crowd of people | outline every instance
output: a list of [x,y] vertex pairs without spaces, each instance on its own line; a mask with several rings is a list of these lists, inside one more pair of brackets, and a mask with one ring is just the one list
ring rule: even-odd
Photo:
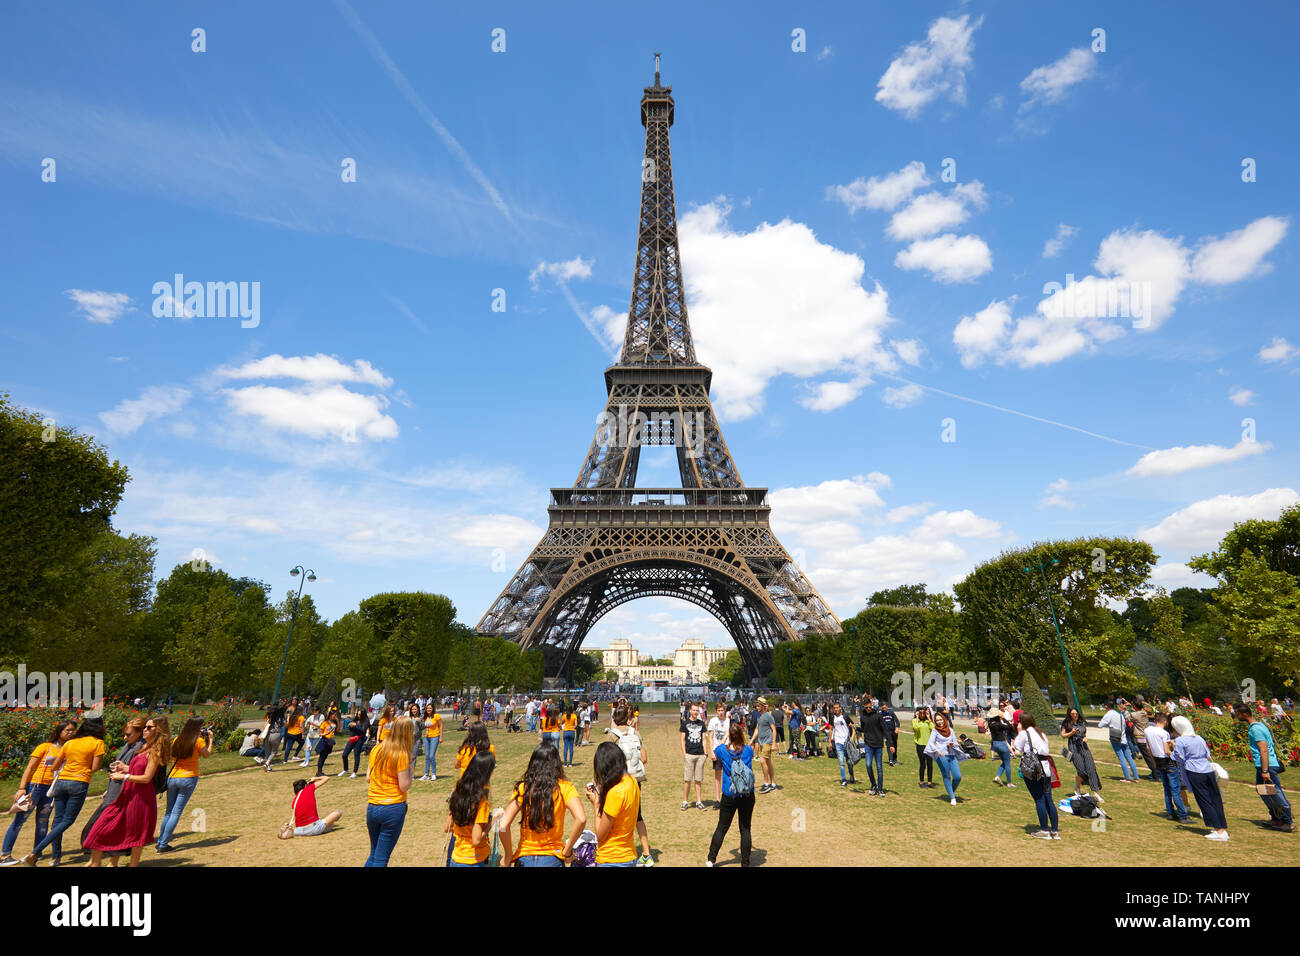
[[[296,698],[267,707],[263,724],[248,731],[239,750],[270,773],[275,765],[316,763],[315,776],[293,780],[290,818],[280,836],[318,837],[336,825],[343,812],[321,813],[316,801],[337,736],[346,737],[339,776],[358,776],[365,756],[368,866],[386,866],[401,838],[412,783],[437,780],[437,754],[444,728],[440,707],[461,718],[464,737],[453,758],[455,774],[445,825],[447,866],[655,865],[642,805],[649,758],[640,733],[639,703],[622,697],[604,702],[610,721],[593,743],[602,708],[601,700],[536,697],[469,699],[421,696],[391,703],[377,694],[344,716],[337,705]],[[173,737],[167,714],[128,720],[122,745],[110,759],[102,720],[59,721],[31,754],[14,797],[0,855],[0,865],[36,865],[46,853],[59,865],[66,833],[83,810],[92,774],[107,764],[109,787],[80,834],[91,865],[139,864],[144,846],[165,854],[199,782],[199,761],[214,751],[213,735],[200,717],[190,717]],[[888,703],[866,694],[860,698],[785,699],[681,700],[678,738],[684,771],[681,809],[718,811],[705,863],[713,865],[733,825],[738,825],[741,865],[750,865],[755,797],[778,790],[776,759],[833,758],[841,789],[857,783],[856,765],[865,764],[870,796],[886,796],[885,768],[897,766],[901,719]],[[963,711],[986,738],[996,785],[1012,789],[1023,783],[1035,807],[1035,839],[1060,840],[1059,811],[1104,817],[1103,785],[1089,739],[1090,722],[1075,707],[1066,707],[1055,742],[1017,699],[1000,698]],[[1111,699],[1092,729],[1104,731],[1121,770],[1120,784],[1134,785],[1145,779],[1159,783],[1167,818],[1186,823],[1194,800],[1211,841],[1229,840],[1218,780],[1227,776],[1184,711],[1197,706],[1190,699],[1150,701]],[[947,802],[959,805],[964,761],[986,755],[979,743],[954,728],[960,703],[940,697],[915,708],[910,720],[920,788],[933,788],[936,765]],[[1288,706],[1204,701],[1204,706],[1244,723],[1258,788],[1273,829],[1294,833],[1291,807],[1280,781],[1287,762],[1275,743],[1271,727],[1291,720]],[[509,785],[510,800],[493,811],[491,795],[497,756],[488,726],[537,735],[523,776]],[[578,748],[595,745],[591,779],[581,791],[568,777]],[[1066,790],[1053,754],[1058,748],[1074,774],[1073,794],[1058,802],[1052,790]],[[35,826],[32,851],[15,857],[18,836],[29,818]],[[705,803],[705,774],[713,769],[713,807]]]

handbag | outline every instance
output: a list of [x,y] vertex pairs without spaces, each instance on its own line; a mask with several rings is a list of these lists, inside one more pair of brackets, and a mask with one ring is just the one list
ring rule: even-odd
[[862,755],[855,743],[851,735],[846,741],[845,746],[845,759],[848,766],[852,767],[862,759]]
[[1034,752],[1032,736],[1026,732],[1028,746],[1025,752],[1020,755],[1019,768],[1021,777],[1028,782],[1040,781],[1045,775],[1039,756]]
[[1051,770],[1051,788],[1059,788],[1061,785],[1061,779],[1060,777],[1053,759],[1049,755],[1048,759]]
[[[296,823],[296,805],[306,787],[295,796],[291,810],[291,817],[289,821],[280,827],[277,835],[279,839],[284,840],[291,839],[294,835]],[[307,785],[312,787],[312,784]]]

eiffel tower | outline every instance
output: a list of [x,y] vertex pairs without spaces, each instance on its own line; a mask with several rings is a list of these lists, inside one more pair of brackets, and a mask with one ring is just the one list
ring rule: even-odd
[[[709,397],[712,371],[697,360],[688,319],[680,260],[669,136],[675,113],[671,88],[660,85],[659,54],[655,54],[655,85],[645,88],[639,109],[646,132],[635,272],[626,331],[619,361],[604,371],[608,400],[588,453],[572,487],[551,489],[548,531],[478,624],[477,633],[508,637],[525,649],[552,644],[564,653],[559,673],[564,675],[593,625],[612,608],[644,596],[668,596],[692,602],[717,617],[735,642],[751,679],[771,670],[771,653],[777,642],[840,632],[840,622],[770,530],[767,489],[745,487],[722,435]],[[641,445],[675,446],[681,481],[679,488],[640,488],[635,484]]]

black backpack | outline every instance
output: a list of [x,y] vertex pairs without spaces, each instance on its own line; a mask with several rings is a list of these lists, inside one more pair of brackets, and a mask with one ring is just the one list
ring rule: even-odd
[[1100,815],[1096,799],[1091,795],[1080,795],[1082,796],[1070,798],[1070,805],[1071,811],[1074,815],[1089,818],[1094,818]]

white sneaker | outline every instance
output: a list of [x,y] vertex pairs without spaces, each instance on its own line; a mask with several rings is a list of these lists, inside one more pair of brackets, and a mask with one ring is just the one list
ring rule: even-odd
[[705,867],[708,868],[712,868],[714,865],[713,861],[708,860],[706,859],[705,863]]
[[1008,783],[1006,786],[1011,789],[1016,789],[1017,785],[1013,783]]
[[356,778],[357,774],[354,772],[349,775],[349,778]]
[[256,756],[253,758],[258,765],[262,765],[264,761],[262,756]]
[[1034,838],[1050,840],[1052,836],[1050,832],[1045,830],[1038,830],[1030,835]]
[[437,779],[436,775],[430,775],[430,778],[429,776],[430,781],[436,781]]
[[705,804],[701,801],[697,801],[694,805],[696,809],[705,810],[706,808]]
[[1205,835],[1207,839],[1219,842],[1224,842],[1229,840],[1229,835],[1226,831],[1221,833],[1213,831]]
[[956,798],[955,797],[950,800],[950,805],[953,806],[957,806],[958,802]]
[[417,779],[420,781],[425,781],[429,780],[427,775],[424,775]]
[[346,770],[342,770],[335,776],[340,777],[346,776],[347,772]]
[[682,801],[680,809],[684,811],[688,809],[689,805],[688,801]]
[[1059,832],[1053,830],[1050,835],[1052,840],[1060,840]]

